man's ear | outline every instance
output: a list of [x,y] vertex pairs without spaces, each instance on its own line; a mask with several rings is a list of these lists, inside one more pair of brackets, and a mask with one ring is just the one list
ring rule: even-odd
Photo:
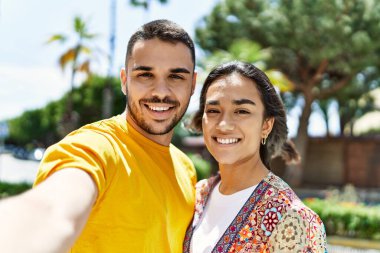
[[197,73],[198,72],[194,71],[192,83],[191,95],[195,94],[194,93],[194,92],[196,85]]
[[274,117],[269,117],[271,118],[266,118],[263,123],[262,127],[262,131],[261,138],[267,138],[268,136],[271,132],[272,131],[275,120]]
[[121,88],[122,91],[124,95],[127,95],[127,87],[126,89],[127,81],[127,74],[125,68],[122,68],[120,72]]

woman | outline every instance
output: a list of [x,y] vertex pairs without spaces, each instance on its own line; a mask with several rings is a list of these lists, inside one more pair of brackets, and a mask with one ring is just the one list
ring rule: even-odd
[[200,253],[215,252],[326,252],[325,230],[322,221],[313,211],[306,207],[286,183],[270,171],[270,157],[280,154],[289,161],[298,159],[298,155],[293,146],[286,142],[287,137],[286,114],[282,103],[271,83],[263,72],[250,64],[239,62],[232,62],[216,67],[208,76],[201,92],[200,107],[192,122],[193,129],[202,130],[207,148],[219,164],[219,174],[207,180],[200,181],[197,185],[197,195],[195,213],[192,224],[188,228],[184,244],[184,252]]

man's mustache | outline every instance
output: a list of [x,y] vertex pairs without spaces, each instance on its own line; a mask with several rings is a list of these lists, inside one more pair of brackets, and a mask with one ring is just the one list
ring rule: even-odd
[[168,97],[166,97],[163,99],[161,99],[157,97],[151,97],[153,98],[142,99],[139,101],[146,103],[163,103],[168,104],[177,105],[180,103],[176,100],[173,100]]

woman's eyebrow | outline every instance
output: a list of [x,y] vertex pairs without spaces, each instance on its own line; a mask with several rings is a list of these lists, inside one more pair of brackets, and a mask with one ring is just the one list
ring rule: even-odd
[[245,98],[241,99],[233,100],[233,104],[238,105],[246,104],[250,104],[255,106],[256,104],[255,102],[249,99],[246,99]]

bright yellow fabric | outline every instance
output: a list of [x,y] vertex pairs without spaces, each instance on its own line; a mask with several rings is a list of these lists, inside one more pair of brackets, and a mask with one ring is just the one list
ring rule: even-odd
[[[40,166],[35,185],[39,184],[54,172],[69,167],[79,168],[89,173],[98,187],[99,194],[84,230],[72,248],[71,252],[108,252],[112,253],[125,252],[145,252],[154,253],[182,252],[182,244],[186,229],[192,217],[194,206],[196,177],[194,168],[190,160],[182,152],[172,145],[166,147],[153,142],[140,134],[126,123],[125,116],[120,115],[109,119],[101,121],[85,126],[69,135],[59,142],[48,149]],[[70,182],[66,183],[70,188]]]

